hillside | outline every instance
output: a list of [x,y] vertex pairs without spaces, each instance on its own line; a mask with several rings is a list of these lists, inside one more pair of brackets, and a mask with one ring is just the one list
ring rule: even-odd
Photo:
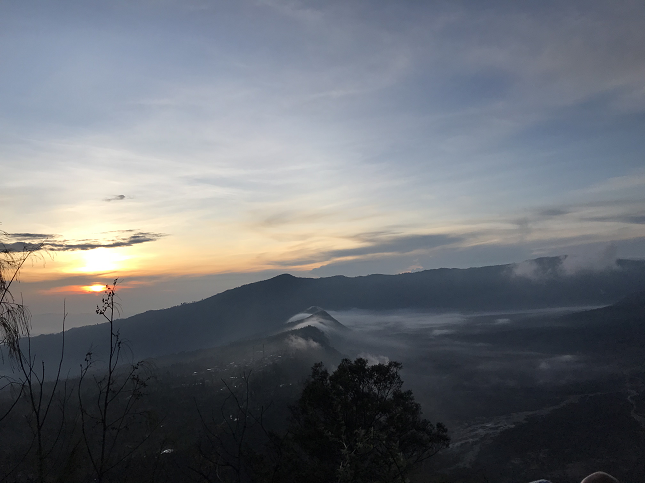
[[[562,258],[545,258],[532,261],[534,269],[530,277],[516,275],[514,264],[465,269],[440,269],[394,275],[373,275],[358,277],[299,278],[286,274],[226,291],[195,303],[185,304],[162,310],[150,311],[120,320],[116,324],[137,358],[151,357],[226,344],[238,339],[279,330],[292,315],[309,306],[319,306],[329,310],[342,310],[354,308],[370,310],[417,309],[425,310],[476,311],[529,309],[550,307],[608,305],[633,292],[645,289],[645,261],[618,261],[617,268],[603,271],[588,271],[567,275],[557,268],[562,264]],[[66,337],[66,351],[70,361],[81,360],[91,345],[100,353],[101,341],[105,341],[108,333],[105,323],[68,330]],[[32,338],[32,349],[46,359],[57,357],[61,334],[49,334]],[[76,362],[70,362],[71,367],[77,367]]]

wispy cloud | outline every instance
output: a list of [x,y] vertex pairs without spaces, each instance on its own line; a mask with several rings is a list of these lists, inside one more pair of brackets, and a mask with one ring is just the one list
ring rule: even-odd
[[358,246],[349,248],[333,249],[316,249],[305,247],[298,250],[286,253],[284,259],[276,263],[276,266],[286,266],[293,267],[309,265],[319,263],[329,263],[341,260],[355,260],[368,259],[421,252],[425,253],[437,248],[456,244],[466,238],[456,235],[435,234],[395,235],[388,231],[378,232],[365,233],[345,238],[345,244],[348,239]]
[[144,243],[152,242],[168,235],[167,234],[128,230],[116,232],[122,234],[98,239],[68,240],[61,239],[58,235],[48,235],[45,237],[39,234],[20,233],[16,234],[8,234],[3,236],[7,241],[4,246],[9,250],[18,251],[33,248],[40,245],[46,250],[54,252],[59,251],[83,251],[101,248],[116,248],[127,247]]
[[567,209],[559,208],[546,208],[541,210],[540,210],[536,213],[540,216],[546,218],[551,218],[565,215],[571,212]]
[[122,195],[115,195],[111,197],[105,198],[104,201],[108,202],[115,201],[125,200],[126,196],[121,194]]
[[642,212],[630,214],[602,216],[588,217],[590,218],[586,218],[591,221],[606,222],[616,223],[639,224],[645,224],[645,212],[640,211]]
[[327,257],[333,259],[349,257],[358,257],[370,255],[389,254],[401,254],[415,252],[421,250],[428,250],[439,247],[454,244],[465,238],[453,235],[437,234],[417,235],[380,236],[368,235],[360,235],[354,238],[365,244],[359,247],[333,250],[327,252]]
[[308,224],[320,222],[336,217],[340,214],[338,211],[306,210],[282,210],[263,217],[258,225],[264,228],[270,228],[281,227],[286,225],[303,224]]
[[32,241],[37,240],[44,241],[48,239],[58,236],[54,234],[32,233],[12,233],[10,234],[2,234],[2,236],[13,240],[21,240]]

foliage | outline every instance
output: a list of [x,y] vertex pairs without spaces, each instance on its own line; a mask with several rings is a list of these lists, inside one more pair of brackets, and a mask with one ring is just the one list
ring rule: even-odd
[[[0,242],[0,346],[4,346],[8,352],[9,360],[18,361],[20,352],[20,338],[29,335],[30,327],[30,318],[28,310],[21,300],[14,296],[11,290],[13,283],[17,281],[21,269],[28,259],[35,253],[42,249],[43,244],[22,244],[21,249],[16,249],[12,244],[7,245]],[[0,235],[7,235],[4,231]]]
[[402,364],[395,362],[370,366],[365,359],[359,358],[353,362],[345,358],[331,375],[321,363],[315,365],[297,404],[293,409],[291,440],[293,444],[292,472],[298,473],[312,482],[404,482],[413,465],[430,457],[449,444],[446,428],[440,423],[434,425],[422,418],[420,405],[415,401],[412,392],[402,390],[402,381],[399,374]]
[[[107,365],[103,373],[94,372],[96,361],[91,350],[87,353],[78,384],[78,398],[81,420],[81,429],[88,457],[97,482],[101,483],[108,479],[110,472],[130,458],[149,436],[149,432],[143,430],[144,436],[134,443],[125,444],[124,438],[126,434],[148,424],[154,427],[154,421],[146,411],[139,411],[138,404],[143,397],[151,377],[147,371],[147,365],[142,361],[121,367],[124,345],[119,331],[114,329],[114,318],[118,308],[115,300],[117,280],[111,286],[107,285],[101,306],[97,306],[96,313],[105,318],[109,325],[110,337]],[[93,383],[88,391],[83,390],[90,377]],[[93,400],[93,404],[86,404],[87,399]]]
[[[28,451],[23,458],[32,463],[34,479],[40,483],[44,482],[52,466],[53,455],[58,447],[65,422],[65,404],[55,408],[55,398],[61,394],[57,391],[61,377],[61,369],[64,351],[65,313],[64,308],[61,354],[53,382],[46,384],[46,372],[44,362],[36,363],[36,358],[31,349],[31,333],[30,314],[24,303],[11,292],[12,284],[17,281],[22,268],[28,259],[43,248],[43,243],[36,244],[16,243],[7,245],[0,242],[0,347],[4,347],[7,351],[13,374],[2,376],[4,383],[2,389],[9,387],[15,390],[13,400],[6,411],[0,417],[1,422],[22,402],[21,412],[31,433],[29,448],[33,449],[35,460],[31,458],[33,451]],[[62,392],[62,400],[67,396],[66,386]],[[48,430],[53,423],[52,419],[56,420],[52,430]],[[59,413],[55,416],[52,414],[57,408]]]
[[211,407],[210,419],[206,419],[198,406],[197,408],[203,431],[203,437],[198,448],[199,454],[197,459],[198,465],[191,467],[192,471],[208,482],[215,481],[239,483],[251,479],[249,461],[252,457],[253,453],[249,446],[249,442],[257,439],[258,430],[262,433],[263,423],[264,407],[254,408],[253,404],[250,383],[251,371],[244,371],[237,379],[237,383],[230,384],[221,379],[226,395],[217,412]]

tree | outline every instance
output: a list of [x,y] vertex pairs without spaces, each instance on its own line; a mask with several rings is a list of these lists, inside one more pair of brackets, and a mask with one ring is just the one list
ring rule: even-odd
[[[24,416],[32,435],[32,440],[29,448],[35,448],[35,480],[43,483],[47,476],[54,451],[58,448],[65,420],[66,381],[56,427],[55,431],[45,431],[51,421],[55,399],[61,378],[61,371],[64,354],[65,319],[66,315],[65,306],[63,310],[62,337],[61,353],[54,379],[47,385],[45,365],[44,361],[36,362],[36,356],[31,349],[31,331],[30,314],[22,299],[17,298],[11,291],[13,283],[17,281],[22,268],[29,258],[44,248],[44,243],[16,243],[7,245],[0,242],[0,346],[7,350],[8,361],[15,376],[2,376],[4,383],[0,390],[10,386],[17,387],[16,396],[6,411],[0,414],[0,421],[7,417],[23,398],[27,406]],[[4,231],[0,235],[8,236]],[[30,455],[28,450],[25,458]]]
[[331,375],[321,363],[316,364],[297,404],[292,411],[291,439],[293,448],[290,473],[297,473],[311,482],[405,482],[412,466],[432,456],[450,443],[446,428],[440,423],[434,425],[421,417],[421,409],[410,390],[403,391],[399,372],[402,366],[397,362],[369,366],[366,359],[359,358],[354,361],[344,359]]
[[[20,339],[24,336],[29,335],[30,323],[29,312],[23,303],[14,296],[11,290],[12,284],[17,281],[22,267],[31,256],[43,248],[43,243],[31,244],[21,243],[21,248],[17,249],[10,244],[6,245],[0,241],[0,346],[4,346],[8,352],[9,360],[17,360],[20,352]],[[6,232],[0,232],[0,236],[8,236]]]
[[241,483],[248,480],[247,446],[249,429],[258,419],[250,407],[250,388],[249,383],[251,372],[243,371],[240,377],[240,384],[231,386],[223,378],[221,381],[227,394],[220,406],[218,413],[211,411],[210,421],[206,420],[198,406],[197,410],[204,432],[204,441],[198,446],[200,467],[191,468],[200,478],[209,483],[213,481]]
[[[107,363],[104,373],[94,372],[96,361],[91,350],[86,354],[85,365],[81,366],[81,371],[78,386],[78,399],[80,410],[82,435],[95,479],[99,483],[106,481],[113,470],[131,457],[146,440],[150,433],[146,428],[152,420],[147,412],[139,410],[138,405],[143,397],[151,377],[148,371],[148,366],[144,361],[128,364],[122,364],[123,351],[125,346],[118,329],[114,328],[115,314],[119,311],[115,299],[117,280],[111,286],[107,285],[101,306],[97,306],[96,313],[107,321],[110,334],[110,340]],[[144,436],[135,441],[124,442],[127,433],[137,434],[136,429],[143,430]],[[88,379],[92,379],[94,385],[87,391],[83,391]]]
[[[27,350],[23,350],[21,343],[17,353],[12,356],[12,361],[17,367],[18,378],[15,382],[19,387],[19,392],[24,395],[28,408],[25,417],[31,431],[35,448],[36,482],[45,483],[51,465],[50,461],[53,455],[60,445],[62,433],[66,422],[66,416],[65,412],[68,395],[67,386],[67,380],[63,381],[62,395],[57,391],[61,382],[61,372],[65,349],[65,322],[66,312],[64,304],[63,312],[61,353],[53,380],[47,385],[45,362],[41,360],[40,364],[36,364],[36,355],[32,353],[31,346],[30,324],[27,325],[25,337]],[[60,404],[57,408],[59,413],[57,417],[51,418],[54,408],[54,402],[58,395]],[[52,431],[46,431],[46,427],[51,425],[52,419],[56,420],[56,428]]]

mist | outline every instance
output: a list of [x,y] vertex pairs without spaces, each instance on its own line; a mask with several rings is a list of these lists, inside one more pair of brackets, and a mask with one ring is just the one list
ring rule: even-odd
[[[542,397],[557,399],[558,395],[566,394],[574,386],[588,384],[592,387],[604,384],[608,378],[621,378],[626,366],[617,364],[616,360],[604,358],[591,347],[581,348],[566,341],[563,331],[571,325],[566,316],[597,307],[573,307],[554,309],[473,313],[400,311],[378,312],[357,311],[331,312],[334,317],[352,330],[344,340],[336,342],[337,348],[353,357],[360,356],[375,360],[396,360],[402,362],[405,381],[415,394],[427,413],[459,427],[466,426],[478,417],[493,417],[504,411],[514,412],[532,410],[534,391],[539,391]],[[478,394],[474,401],[469,394]],[[535,343],[540,336],[546,340]],[[533,339],[534,343],[527,343],[527,339]]]

